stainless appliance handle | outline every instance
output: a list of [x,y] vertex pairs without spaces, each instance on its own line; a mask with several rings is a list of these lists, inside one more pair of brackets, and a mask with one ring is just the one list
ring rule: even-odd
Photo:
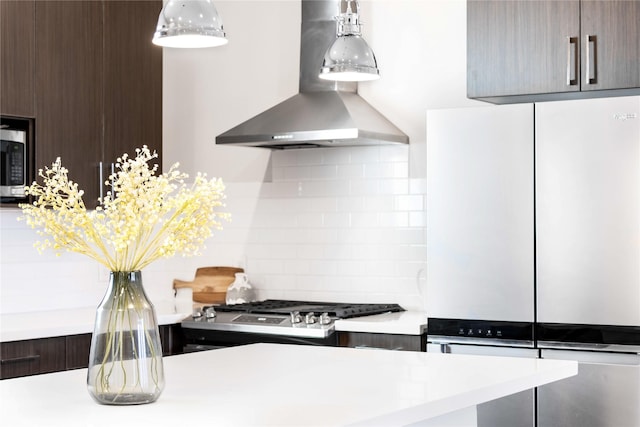
[[[585,80],[586,84],[597,84],[597,37],[594,35],[586,35],[585,40],[586,61],[585,74]],[[593,77],[591,77],[591,57],[593,54]],[[593,49],[591,49],[591,45],[593,42]]]
[[373,346],[365,345],[357,345],[353,348],[359,349],[363,349],[382,350],[397,351],[401,351],[405,348],[401,346],[390,348]]
[[[98,165],[99,171],[98,170],[99,176],[99,195],[101,202],[104,198],[104,189],[105,185],[104,172],[104,164],[101,160]],[[116,173],[115,167],[115,163],[110,163],[109,166],[110,170],[110,174],[109,176],[112,188],[114,181],[111,177]]]
[[533,341],[525,340],[515,340],[492,338],[483,339],[464,337],[456,337],[446,336],[428,335],[427,338],[428,343],[440,345],[456,344],[471,345],[486,345],[497,346],[512,347],[533,348]]
[[595,343],[574,343],[551,341],[538,341],[538,347],[542,349],[551,349],[568,350],[581,351],[579,350],[588,351],[609,352],[622,353],[631,353],[640,354],[640,346],[634,345],[609,344]]
[[[568,42],[567,47],[567,65],[566,82],[567,86],[574,86],[578,84],[577,76],[578,62],[578,38],[568,36],[567,39]],[[574,61],[571,60],[572,48],[573,44]]]
[[565,360],[574,360],[580,363],[628,366],[640,367],[640,355],[631,353],[596,352],[590,351],[562,350],[558,349],[544,349],[540,352],[543,359]]
[[99,196],[101,204],[104,197],[104,184],[103,167],[103,163],[101,160],[98,164],[99,185]]

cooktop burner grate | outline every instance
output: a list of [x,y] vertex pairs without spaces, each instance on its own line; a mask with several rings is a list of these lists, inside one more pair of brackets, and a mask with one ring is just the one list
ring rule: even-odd
[[237,312],[267,314],[287,314],[296,311],[303,315],[311,312],[318,313],[328,313],[330,317],[343,319],[368,315],[379,314],[389,312],[399,312],[405,310],[397,304],[363,304],[301,301],[281,300],[273,300],[269,299],[263,301],[229,305],[224,304],[222,305],[214,306],[215,310],[221,312]]

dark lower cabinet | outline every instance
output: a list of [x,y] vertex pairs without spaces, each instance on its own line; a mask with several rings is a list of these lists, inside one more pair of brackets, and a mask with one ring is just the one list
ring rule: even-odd
[[338,345],[342,347],[363,348],[370,348],[396,350],[403,351],[425,351],[426,347],[426,335],[407,335],[357,332],[341,332],[338,332]]
[[80,335],[67,336],[65,337],[66,341],[66,364],[65,369],[68,370],[82,368],[86,368],[88,365],[89,353],[92,334],[78,334]]
[[159,328],[160,337],[163,351],[163,356],[169,356],[183,353],[184,341],[181,325],[179,324],[173,324],[171,325],[161,325]]
[[[0,379],[5,379],[82,368],[87,368],[92,334],[88,333],[75,335],[0,343]],[[173,325],[161,325],[159,329],[163,352],[163,357],[183,353],[183,340],[181,327],[178,323]]]
[[65,337],[56,337],[52,338],[48,338],[11,342],[1,343],[0,348],[0,379],[19,377],[43,373],[60,371],[66,369],[65,350],[66,344]]

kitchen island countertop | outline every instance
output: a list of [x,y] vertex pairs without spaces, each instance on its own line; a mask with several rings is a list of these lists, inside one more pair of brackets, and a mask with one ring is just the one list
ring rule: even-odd
[[13,426],[121,426],[146,425],[168,426],[208,424],[224,426],[303,425],[331,426],[340,425],[405,425],[429,419],[440,420],[455,414],[472,412],[471,426],[475,424],[475,405],[486,401],[575,375],[577,371],[577,362],[568,361],[377,350],[273,344],[253,344],[168,357],[164,359],[166,386],[158,401],[152,404],[126,407],[104,406],[92,401],[86,389],[86,369],[62,372],[0,381],[1,421]]

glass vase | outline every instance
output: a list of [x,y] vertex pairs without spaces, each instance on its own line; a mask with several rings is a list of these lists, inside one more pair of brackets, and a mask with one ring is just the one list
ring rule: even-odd
[[142,282],[141,271],[125,272],[111,272],[108,289],[96,312],[95,327],[91,342],[87,380],[89,393],[98,403],[112,405],[126,405],[150,403],[156,401],[164,387],[164,377],[161,345],[155,309],[145,293]]

